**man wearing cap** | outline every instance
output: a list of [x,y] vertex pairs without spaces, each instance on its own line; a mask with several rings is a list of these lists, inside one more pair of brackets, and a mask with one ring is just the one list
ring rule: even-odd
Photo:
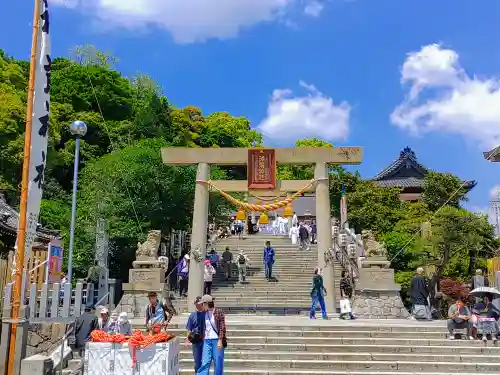
[[182,297],[182,296],[187,297],[188,282],[189,272],[189,267],[190,259],[189,254],[185,254],[183,258],[179,263],[178,265],[177,272],[179,279],[179,296]]
[[227,345],[225,316],[222,310],[214,307],[214,299],[209,295],[205,295],[200,299],[206,312],[205,317],[205,328],[203,344],[203,349],[201,367],[196,371],[196,375],[209,375],[210,366],[212,361],[214,362],[214,375],[223,375],[224,371],[224,350]]
[[146,309],[146,326],[161,325],[166,325],[167,319],[164,307],[159,301],[156,292],[149,292],[148,295],[149,303]]
[[194,368],[196,373],[201,365],[202,358],[203,344],[203,338],[205,331],[205,312],[201,301],[201,297],[196,297],[193,303],[194,303],[196,307],[196,311],[191,313],[187,321],[186,326],[187,333],[186,342],[187,346],[191,345],[194,362]]

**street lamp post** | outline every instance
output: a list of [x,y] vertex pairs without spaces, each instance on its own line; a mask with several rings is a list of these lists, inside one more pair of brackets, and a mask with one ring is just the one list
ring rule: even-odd
[[87,126],[85,122],[77,120],[70,124],[70,133],[76,137],[75,147],[74,166],[72,205],[71,221],[70,236],[69,248],[68,253],[68,268],[67,279],[71,286],[72,280],[72,264],[73,258],[74,236],[76,216],[76,205],[77,195],[78,177],[79,163],[80,141],[81,137],[85,136],[87,130]]

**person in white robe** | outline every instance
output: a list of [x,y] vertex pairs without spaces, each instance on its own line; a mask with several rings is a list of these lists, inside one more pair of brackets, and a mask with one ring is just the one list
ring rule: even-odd
[[282,235],[286,235],[287,231],[286,230],[286,223],[289,221],[285,218],[281,217],[279,219],[279,234]]
[[291,238],[293,246],[298,244],[298,239],[299,231],[298,227],[294,225],[294,226],[291,227],[289,233],[289,237]]
[[280,218],[278,215],[272,222],[273,235],[275,236],[278,235],[279,231],[279,228]]

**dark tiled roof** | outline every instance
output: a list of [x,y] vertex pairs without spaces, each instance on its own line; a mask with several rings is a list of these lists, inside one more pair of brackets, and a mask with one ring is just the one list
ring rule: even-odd
[[483,153],[484,158],[489,161],[493,161],[496,162],[500,153],[500,146],[497,147],[489,151]]
[[377,181],[391,177],[404,168],[409,169],[413,169],[419,174],[423,177],[429,171],[424,166],[418,163],[415,153],[407,146],[400,154],[399,158],[394,161],[386,168],[377,174],[372,180]]
[[419,187],[423,187],[423,179],[413,178],[415,177],[412,177],[408,178],[401,178],[382,180],[379,181],[375,180],[374,182],[379,186],[389,188],[404,188]]
[[[374,177],[372,179],[377,185],[389,188],[423,188],[423,180],[425,176],[429,171],[426,167],[420,164],[417,160],[416,153],[407,146],[400,154],[399,158],[394,161],[386,168],[380,172]],[[476,181],[463,181],[464,187],[468,190],[472,189],[476,184]]]
[[[0,228],[2,228],[4,233],[11,234],[9,235],[16,236],[17,234],[18,223],[19,217],[19,213],[6,202],[3,195],[0,192]],[[45,229],[40,226],[37,232],[37,237],[44,240],[50,240],[55,238],[59,238],[59,232],[51,230]]]

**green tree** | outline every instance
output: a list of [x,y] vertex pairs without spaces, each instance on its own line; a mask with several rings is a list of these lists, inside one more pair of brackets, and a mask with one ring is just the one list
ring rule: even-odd
[[467,191],[464,186],[463,182],[457,177],[449,173],[429,172],[424,179],[424,192],[422,196],[423,202],[426,203],[431,211],[435,211],[445,205],[455,207],[459,207],[461,201],[467,201],[466,195]]
[[392,189],[379,187],[370,181],[360,181],[356,186],[355,190],[347,195],[348,220],[350,225],[354,227],[358,233],[363,229],[371,230],[378,235],[391,231],[399,220],[403,217],[404,204],[399,200],[399,189]]
[[[310,180],[314,178],[314,167],[311,165],[279,165],[277,173],[279,180]],[[295,146],[295,147],[300,148],[330,148],[334,146],[332,144],[313,137],[314,138],[297,140]]]
[[471,250],[473,254],[479,254],[487,248],[493,239],[494,232],[492,226],[488,223],[487,218],[463,209],[447,206],[439,210],[431,220],[431,232],[426,245],[429,264],[434,264],[436,267],[436,275],[438,279],[444,275],[452,277],[459,277],[466,275],[470,272]]
[[[137,241],[143,239],[149,229],[161,229],[163,234],[168,234],[173,229],[188,229],[192,219],[196,170],[195,166],[179,167],[163,165],[159,151],[168,145],[162,138],[142,140],[135,144],[113,152],[98,159],[87,163],[81,175],[79,196],[78,225],[81,243],[88,242],[88,238],[95,238],[95,226],[98,218],[106,218],[109,222],[109,237],[116,251],[112,260],[120,263],[115,272],[122,268],[126,270],[132,265],[123,263],[132,261],[135,253]],[[229,209],[225,200],[215,195],[211,198],[210,215],[217,216],[221,210],[225,212]],[[89,264],[89,259],[78,255],[80,269],[85,269]],[[211,177],[217,179],[224,177],[224,173],[214,167]],[[77,251],[87,253],[92,251],[93,241]]]

